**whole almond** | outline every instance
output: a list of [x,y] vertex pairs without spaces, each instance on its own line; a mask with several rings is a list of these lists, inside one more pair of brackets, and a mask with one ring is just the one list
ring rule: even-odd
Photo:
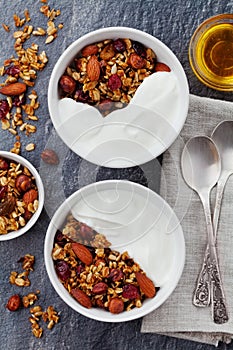
[[91,253],[88,248],[86,248],[83,244],[77,243],[72,243],[72,249],[76,255],[81,261],[82,262],[86,265],[88,265],[88,266],[92,264],[93,258]]
[[92,290],[92,294],[93,293],[97,295],[104,294],[106,293],[108,289],[108,285],[106,283],[102,282],[97,282],[99,283],[95,284]]
[[150,279],[144,274],[140,272],[136,272],[135,275],[140,288],[143,293],[149,298],[153,298],[154,297],[156,293],[156,289],[154,284],[152,280]]
[[4,95],[11,96],[15,96],[20,95],[26,91],[26,87],[27,87],[25,83],[16,82],[2,87],[1,89],[0,87],[0,93]]
[[41,154],[41,159],[46,163],[52,165],[57,165],[59,164],[59,160],[58,156],[54,150],[50,149],[45,149]]
[[24,193],[23,198],[23,202],[27,205],[34,202],[38,197],[38,192],[34,189],[30,189],[30,190]]
[[94,55],[95,56],[91,56],[91,57],[87,64],[87,74],[90,81],[98,81],[100,74],[100,65],[96,56]]
[[88,308],[88,309],[92,307],[92,303],[90,298],[89,298],[87,294],[80,289],[78,288],[74,288],[76,289],[71,289],[71,294],[83,307]]
[[97,54],[99,49],[97,45],[93,44],[91,45],[89,45],[83,48],[83,50],[81,52],[83,57],[86,57]]
[[110,312],[114,314],[118,314],[122,312],[123,312],[124,308],[124,303],[122,299],[115,297],[110,300],[109,305],[108,307]]

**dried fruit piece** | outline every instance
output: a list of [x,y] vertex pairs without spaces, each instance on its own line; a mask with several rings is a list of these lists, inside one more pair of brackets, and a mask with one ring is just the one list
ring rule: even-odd
[[41,154],[41,159],[46,163],[52,165],[57,165],[59,164],[59,160],[58,156],[54,150],[50,149],[45,149]]
[[140,272],[137,272],[135,273],[137,281],[142,292],[149,298],[153,298],[154,297],[156,293],[156,289],[154,284],[152,280],[150,279],[144,274]]
[[170,72],[171,70],[169,66],[164,63],[160,62],[157,62],[155,65],[155,69],[154,67],[155,72],[162,71]]
[[98,282],[100,283],[95,284],[92,290],[93,293],[97,295],[105,294],[106,293],[108,289],[108,285],[107,284],[103,282]]
[[63,75],[60,79],[59,84],[64,93],[72,94],[75,90],[76,86],[76,84],[75,80],[71,77],[67,75]]
[[113,46],[116,52],[120,52],[121,53],[125,51],[126,50],[126,46],[124,41],[121,39],[117,39],[113,42]]
[[93,44],[91,45],[89,45],[83,48],[81,52],[83,57],[86,57],[97,54],[99,49],[97,45]]
[[100,57],[102,60],[109,61],[113,56],[114,58],[115,52],[113,45],[114,44],[107,44],[101,52],[100,55]]
[[8,196],[5,200],[4,202],[0,203],[0,216],[5,216],[10,214],[14,211],[16,203],[16,201],[15,197],[11,196]]
[[6,194],[7,192],[8,186],[6,185],[4,186],[0,186],[0,200],[2,200]]
[[121,88],[122,84],[120,77],[116,74],[112,74],[114,75],[111,75],[108,81],[108,85],[109,89],[113,91],[118,89]]
[[100,65],[98,61],[98,58],[94,55],[95,56],[91,56],[91,57],[87,64],[87,74],[90,81],[98,81],[100,74]]
[[123,286],[123,290],[122,295],[123,298],[129,299],[131,300],[136,299],[140,297],[139,291],[137,287],[131,284],[127,284]]
[[8,102],[5,100],[0,100],[0,119],[4,119],[9,111],[10,111],[10,108]]
[[91,253],[88,248],[86,248],[83,244],[77,243],[72,243],[72,249],[76,255],[80,260],[80,261],[89,266],[90,265],[92,264],[93,258]]
[[64,261],[58,261],[55,267],[57,273],[59,278],[63,281],[67,280],[70,276],[70,271],[68,263]]
[[0,87],[0,93],[4,95],[11,96],[20,95],[25,92],[27,87],[25,83],[16,82],[2,87],[1,89]]
[[133,41],[132,46],[136,53],[137,54],[142,57],[145,58],[146,58],[146,49],[144,45],[137,41]]
[[32,186],[32,182],[30,178],[26,175],[22,174],[23,175],[19,175],[16,179],[15,185],[17,190],[20,192],[25,192],[31,188]]
[[9,311],[17,311],[21,305],[21,299],[19,295],[18,294],[14,294],[16,295],[11,296],[8,301],[6,307]]
[[137,69],[141,69],[145,66],[146,62],[144,58],[141,57],[137,54],[136,53],[132,53],[129,58],[129,64],[133,67],[131,68]]
[[28,205],[28,204],[32,203],[38,198],[38,194],[37,190],[33,189],[30,189],[30,190],[24,193],[23,198],[23,202]]
[[118,314],[122,312],[123,312],[124,308],[124,303],[122,299],[115,297],[117,298],[112,298],[109,303],[109,306],[108,307],[110,312],[114,314]]
[[92,303],[91,300],[81,289],[77,288],[71,290],[71,294],[83,307],[88,308],[88,309],[92,307]]

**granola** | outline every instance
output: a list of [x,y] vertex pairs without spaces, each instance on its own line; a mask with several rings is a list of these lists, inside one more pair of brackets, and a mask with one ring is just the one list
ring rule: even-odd
[[66,70],[60,79],[59,83],[60,91],[60,97],[70,97],[79,102],[87,103],[96,106],[105,117],[111,110],[122,108],[128,104],[138,88],[146,77],[160,70],[170,71],[170,68],[165,64],[157,61],[157,55],[151,48],[147,48],[141,43],[126,38],[113,40],[106,40],[84,47]]
[[128,311],[136,307],[141,307],[144,300],[155,296],[158,289],[148,277],[139,265],[129,255],[126,251],[122,253],[109,248],[109,244],[104,235],[98,233],[87,225],[74,219],[70,213],[65,224],[62,231],[58,230],[55,236],[52,256],[56,272],[62,284],[75,299],[83,306],[87,308],[95,307],[99,307],[112,313],[119,313],[123,311]]
[[6,234],[10,232],[15,231],[25,226],[38,208],[38,191],[35,180],[28,168],[11,160],[0,157],[0,234]]

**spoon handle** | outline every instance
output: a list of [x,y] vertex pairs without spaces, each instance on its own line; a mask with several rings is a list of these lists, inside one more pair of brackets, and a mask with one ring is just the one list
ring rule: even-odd
[[212,291],[211,296],[212,309],[212,313],[213,321],[218,324],[222,324],[228,321],[229,317],[228,318],[228,313],[226,305],[222,282],[221,279],[216,247],[215,244],[215,239],[213,231],[213,227],[211,217],[209,198],[209,191],[204,191],[199,195],[202,201],[206,219],[207,231],[208,236],[209,256],[207,260],[207,264]]
[[[209,247],[207,244],[202,266],[196,283],[196,287],[194,291],[193,298],[193,305],[200,307],[205,307],[210,305],[211,298],[210,295],[211,291],[210,290],[210,285],[208,269]],[[216,241],[218,224],[219,218],[222,199],[225,186],[227,180],[230,174],[223,173],[219,179],[217,186],[216,195],[216,199],[214,211],[213,221],[214,239],[216,243]]]

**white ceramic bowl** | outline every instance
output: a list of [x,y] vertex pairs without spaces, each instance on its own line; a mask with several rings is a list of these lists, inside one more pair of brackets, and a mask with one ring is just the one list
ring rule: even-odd
[[0,241],[4,241],[12,239],[20,236],[27,232],[31,227],[35,224],[39,217],[43,208],[44,202],[44,189],[42,181],[39,174],[33,165],[27,160],[21,156],[18,155],[10,152],[4,151],[0,151],[0,157],[19,163],[28,168],[32,175],[34,176],[36,184],[38,191],[39,200],[39,204],[38,208],[31,218],[26,224],[25,226],[21,228],[16,231],[13,231],[6,234],[0,234]]
[[[129,167],[145,163],[159,156],[172,144],[179,134],[186,120],[189,102],[189,90],[186,75],[178,59],[168,47],[156,38],[142,31],[125,27],[111,27],[97,30],[87,34],[72,43],[59,58],[54,68],[50,79],[48,91],[48,103],[50,115],[55,128],[62,140],[77,154],[91,162],[100,165],[115,168]],[[176,79],[176,90],[171,87],[170,79],[164,78],[162,88],[159,81],[157,89],[149,88],[149,95],[155,91],[151,101],[157,98],[161,90],[175,94],[172,99],[170,94],[165,97],[161,96],[161,108],[149,108],[144,102],[146,92],[138,109],[130,110],[127,116],[123,115],[127,107],[121,113],[122,120],[113,112],[103,119],[94,107],[80,111],[81,106],[75,111],[78,103],[70,99],[63,99],[64,105],[59,104],[59,91],[58,86],[59,80],[69,65],[81,50],[87,45],[107,39],[116,39],[119,38],[127,38],[139,42],[152,49],[156,54],[159,62],[163,62],[169,66]],[[131,120],[132,115],[138,115],[138,120]],[[123,128],[128,121],[128,130]],[[123,137],[121,126],[125,132]],[[102,127],[106,128],[104,132]]]
[[[174,290],[181,276],[185,259],[185,244],[182,229],[176,216],[168,204],[158,194],[143,186],[129,181],[117,180],[108,180],[95,183],[82,188],[73,194],[61,205],[52,218],[45,237],[44,253],[46,269],[52,284],[59,296],[74,310],[92,319],[108,322],[119,322],[132,320],[143,316],[161,306]],[[142,307],[116,315],[104,310],[96,308],[86,309],[75,300],[64,287],[57,276],[52,255],[54,239],[57,229],[61,230],[67,215],[70,211],[79,221],[84,222],[106,236],[112,244],[112,248],[122,252],[126,250],[133,259],[141,265],[147,276],[153,280],[156,286],[160,288],[155,297],[144,301]]]

